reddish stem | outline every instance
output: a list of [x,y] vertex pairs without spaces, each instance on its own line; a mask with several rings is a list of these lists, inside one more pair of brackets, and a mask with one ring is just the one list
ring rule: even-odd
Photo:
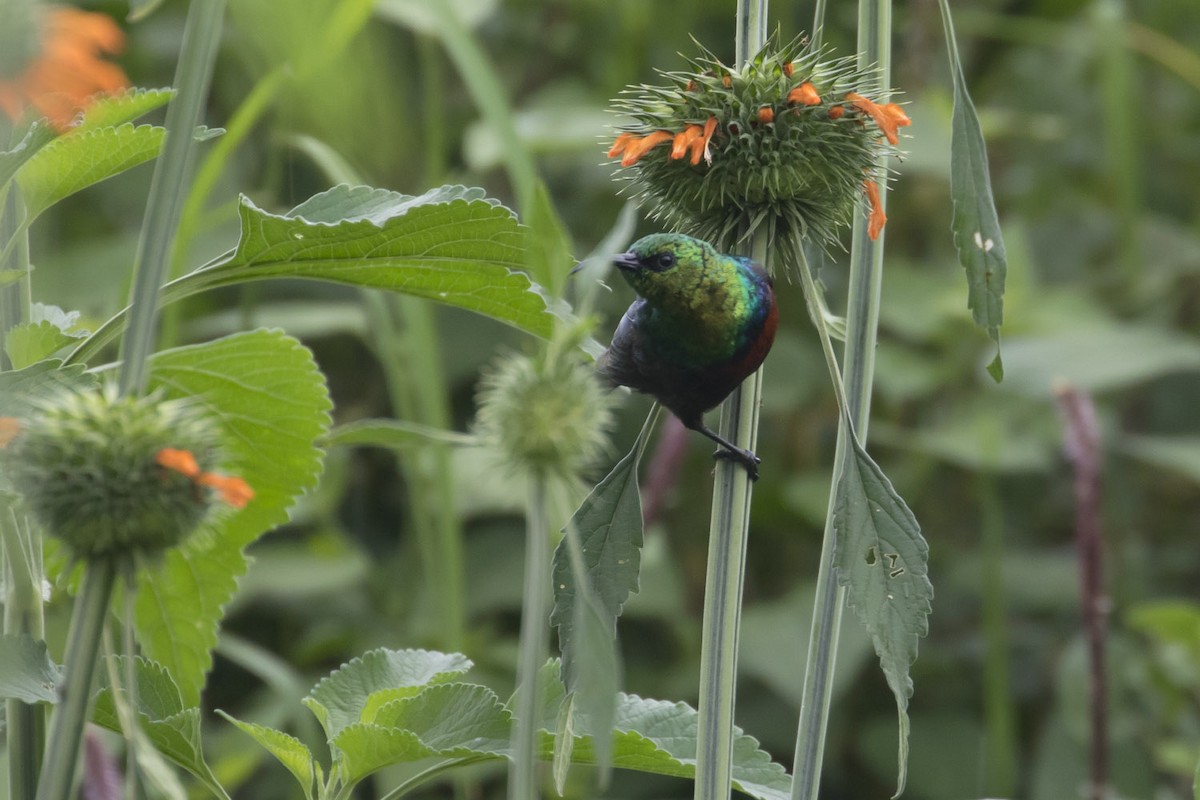
[[1090,717],[1090,784],[1088,796],[1092,800],[1104,800],[1108,780],[1107,729],[1107,686],[1105,652],[1105,639],[1110,603],[1103,586],[1103,540],[1100,511],[1101,493],[1101,467],[1100,436],[1093,404],[1089,394],[1068,385],[1062,385],[1054,390],[1064,424],[1064,451],[1074,470],[1074,488],[1076,511],[1076,540],[1080,562],[1083,624],[1088,645]]

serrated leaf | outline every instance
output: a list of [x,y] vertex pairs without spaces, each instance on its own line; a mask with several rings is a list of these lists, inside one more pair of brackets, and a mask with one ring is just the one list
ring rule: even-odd
[[1007,265],[1004,245],[991,187],[986,147],[978,117],[969,93],[958,52],[948,0],[939,0],[952,74],[954,97],[951,146],[951,194],[953,206],[952,227],[955,245],[968,279],[968,305],[977,324],[986,329],[996,346],[996,354],[988,366],[989,373],[998,383],[1003,377],[999,329],[1003,320],[1003,299]]
[[32,123],[20,141],[12,148],[6,151],[0,152],[0,192],[28,160],[55,138],[55,131],[47,121],[39,120]]
[[[643,541],[643,519],[637,476],[639,462],[656,417],[653,411],[630,451],[591,492],[569,522],[553,557],[553,586],[555,602],[549,622],[557,628],[562,656],[561,679],[565,686],[570,714],[583,714],[594,728],[574,722],[567,726],[582,733],[611,730],[620,670],[616,642],[616,620],[630,594],[637,591],[640,566],[640,551]],[[607,739],[598,742],[597,753],[603,781],[607,776],[609,751]],[[571,556],[572,537],[578,542],[583,564],[575,565]]]
[[378,770],[391,765],[420,760],[434,755],[431,749],[424,745],[416,735],[408,731],[368,723],[354,723],[341,729],[332,743],[337,749],[341,772],[347,785],[353,785]]
[[29,220],[33,219],[55,203],[87,187],[154,158],[162,147],[164,129],[158,126],[125,124],[119,126],[69,132],[43,147],[18,170],[17,180],[21,187]]
[[116,94],[98,97],[84,111],[80,123],[70,130],[70,134],[103,128],[112,128],[135,120],[156,109],[166,105],[174,97],[175,91],[169,88],[154,89],[132,88]]
[[306,800],[312,800],[315,774],[313,757],[310,750],[298,739],[280,731],[261,725],[241,721],[218,709],[216,713],[250,736],[272,755],[293,774],[302,787]]
[[2,634],[0,638],[0,699],[15,699],[27,703],[45,702],[56,703],[58,699],[56,687],[62,678],[63,670],[50,659],[45,641],[33,639],[29,634]]
[[452,431],[447,431],[413,422],[390,419],[370,419],[353,422],[334,428],[322,443],[327,446],[344,446],[363,445],[396,449],[406,449],[434,443],[453,446],[476,446],[480,443],[475,436]]
[[264,532],[288,521],[288,510],[302,493],[316,485],[323,455],[314,443],[328,432],[330,402],[324,380],[306,347],[279,331],[260,330],[231,336],[200,345],[172,349],[150,357],[149,386],[163,389],[168,398],[189,397],[206,409],[220,426],[227,462],[221,468],[248,481],[256,496],[244,509],[216,519],[181,545],[166,552],[160,564],[139,573],[135,597],[135,626],[145,654],[169,667],[189,705],[197,704],[215,645],[218,624],[246,566],[245,547]]
[[[159,754],[188,771],[209,787],[218,786],[218,782],[204,758],[201,737],[201,720],[199,708],[185,704],[179,688],[163,665],[139,656],[133,656],[133,662],[136,684],[136,701],[134,705],[142,729]],[[121,726],[106,670],[100,670],[102,687],[95,702],[92,721],[113,731],[121,731]],[[115,656],[115,671],[123,678],[129,663],[130,656]]]
[[512,719],[508,710],[491,689],[480,685],[464,683],[447,683],[428,687],[411,697],[393,701],[381,707],[374,720],[375,724],[412,731],[429,748],[441,755],[459,755],[473,753],[487,753],[501,755],[507,752],[510,740]]
[[[684,703],[648,699],[621,693],[618,697],[613,736],[613,767],[691,779],[695,774],[698,723],[698,711]],[[791,778],[782,766],[773,762],[756,740],[735,726],[732,773],[734,788],[760,800],[790,800]],[[576,737],[572,757],[573,763],[596,764],[595,744],[590,737]],[[553,715],[562,701],[562,686],[553,680],[547,694],[545,711],[547,724],[553,725]],[[550,758],[554,746],[552,733],[545,731],[542,738],[542,758]]]
[[847,587],[847,602],[869,633],[888,684],[896,699],[899,722],[899,770],[896,797],[903,791],[907,773],[908,727],[907,704],[914,688],[908,671],[917,655],[918,639],[927,634],[933,589],[927,576],[928,546],[911,511],[896,492],[889,480],[852,435],[852,452],[838,484],[834,518],[836,541],[834,558],[839,583]]
[[179,295],[254,280],[283,277],[315,279],[400,292],[471,310],[542,337],[550,336],[556,315],[565,313],[560,303],[550,310],[545,296],[520,269],[526,262],[526,234],[509,209],[483,197],[481,190],[456,186],[442,187],[414,197],[367,187],[338,186],[307,201],[286,215],[268,214],[243,197],[239,211],[243,232],[236,251],[224,262],[190,275],[179,284]]
[[66,389],[85,389],[96,385],[97,380],[95,376],[84,372],[82,364],[63,367],[60,361],[49,360],[37,363],[23,369],[0,372],[0,417],[18,417],[28,413],[30,407]]
[[23,323],[10,329],[5,336],[5,350],[14,368],[20,369],[47,358],[60,349],[73,342],[77,338],[66,334],[49,321]]
[[317,716],[331,742],[345,727],[364,720],[364,712],[373,718],[376,711],[388,702],[417,693],[428,685],[447,682],[469,670],[472,664],[464,655],[412,649],[399,651],[380,648],[351,660],[319,682],[302,702]]

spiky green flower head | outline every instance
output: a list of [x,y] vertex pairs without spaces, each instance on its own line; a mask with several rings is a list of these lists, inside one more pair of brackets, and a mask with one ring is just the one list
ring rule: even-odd
[[[217,497],[201,480],[216,458],[217,429],[194,403],[164,400],[157,396],[141,397],[119,396],[113,386],[96,390],[63,392],[46,401],[12,427],[18,429],[0,452],[0,466],[28,509],[44,530],[65,542],[75,557],[92,560],[160,550],[182,541],[208,515]],[[187,466],[177,463],[181,454]]]
[[607,444],[607,433],[612,423],[612,398],[600,386],[590,365],[583,360],[575,338],[553,342],[546,352],[536,357],[514,353],[501,357],[483,377],[478,397],[477,432],[516,474],[554,476],[571,481],[602,454]]
[[613,106],[626,119],[608,156],[620,159],[621,177],[630,181],[632,194],[649,205],[664,225],[715,243],[727,252],[746,230],[766,223],[777,236],[829,246],[836,243],[840,229],[851,221],[865,196],[870,202],[873,233],[877,235],[883,219],[871,177],[880,156],[896,152],[898,129],[910,122],[896,103],[881,104],[875,71],[858,69],[854,58],[831,58],[826,50],[811,50],[802,36],[781,47],[773,36],[763,49],[740,68],[728,67],[706,50],[683,72],[664,72],[668,84],[631,87]]

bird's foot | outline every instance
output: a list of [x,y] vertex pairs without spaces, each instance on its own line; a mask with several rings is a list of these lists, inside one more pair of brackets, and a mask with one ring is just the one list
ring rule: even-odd
[[755,481],[759,478],[758,466],[762,461],[751,450],[721,446],[713,454],[714,459],[727,460],[741,464],[747,471],[750,480]]

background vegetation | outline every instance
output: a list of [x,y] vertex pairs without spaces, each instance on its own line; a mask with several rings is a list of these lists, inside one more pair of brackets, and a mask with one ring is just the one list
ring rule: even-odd
[[[931,548],[930,575],[937,592],[929,637],[915,666],[908,799],[984,797],[1073,798],[1086,768],[1086,703],[1070,476],[1051,389],[1061,379],[1095,394],[1102,422],[1110,630],[1112,768],[1122,798],[1189,798],[1200,749],[1200,416],[1200,5],[1161,0],[979,0],[956,7],[960,46],[990,147],[993,183],[1009,256],[1004,383],[997,387],[982,370],[992,351],[965,309],[965,288],[949,234],[948,168],[950,88],[936,2],[914,0],[897,6],[893,74],[913,121],[891,203],[871,450],[920,519]],[[603,109],[624,86],[679,67],[692,35],[726,61],[732,60],[731,2],[655,3],[633,0],[457,0],[470,31],[448,30],[421,0],[381,0],[344,49],[325,44],[339,0],[240,0],[232,4],[206,122],[231,132],[207,147],[233,147],[214,172],[206,206],[193,210],[183,268],[223,251],[236,237],[238,191],[266,209],[286,210],[343,175],[413,195],[444,182],[476,185],[513,206],[517,191],[504,167],[514,151],[495,121],[510,113],[582,258],[615,226],[624,206],[602,157],[612,119]],[[316,748],[322,738],[299,700],[329,669],[374,646],[462,649],[503,697],[510,692],[521,594],[522,496],[486,453],[332,448],[321,483],[286,527],[262,539],[226,622],[203,705],[291,731]],[[838,416],[798,286],[780,283],[783,324],[767,373],[742,641],[738,723],[786,765],[796,727],[797,693]],[[529,346],[518,333],[466,313],[408,302],[384,309],[358,291],[324,284],[272,282],[191,300],[166,315],[167,344],[204,339],[255,325],[281,326],[310,345],[330,382],[337,423],[386,415],[465,430],[473,419],[480,369],[501,352]],[[711,465],[709,444],[690,435],[676,474],[646,491],[659,512],[648,530],[641,586],[620,624],[627,692],[694,702]],[[92,329],[123,304],[150,168],[144,167],[71,198],[33,230],[36,300],[82,310]],[[865,639],[847,618],[822,796],[833,799],[887,796],[894,782],[895,707]],[[205,737],[221,782],[249,798],[289,797],[293,788],[280,765],[217,719]],[[169,85],[184,7],[173,2],[133,27],[123,64],[135,86]],[[445,583],[418,567],[432,528],[461,524],[466,538],[463,631],[444,625]],[[687,782],[618,774],[608,797],[690,797]],[[647,400],[628,398],[613,436],[612,459],[628,447],[644,418]],[[850,53],[855,3],[830,3],[826,41]],[[772,19],[789,35],[810,25],[810,4],[774,2]],[[600,294],[602,339],[631,298],[624,285]],[[491,765],[471,779],[478,796],[501,796],[503,771]],[[835,253],[821,277],[836,298],[845,259]],[[92,4],[120,16],[124,3]]]

